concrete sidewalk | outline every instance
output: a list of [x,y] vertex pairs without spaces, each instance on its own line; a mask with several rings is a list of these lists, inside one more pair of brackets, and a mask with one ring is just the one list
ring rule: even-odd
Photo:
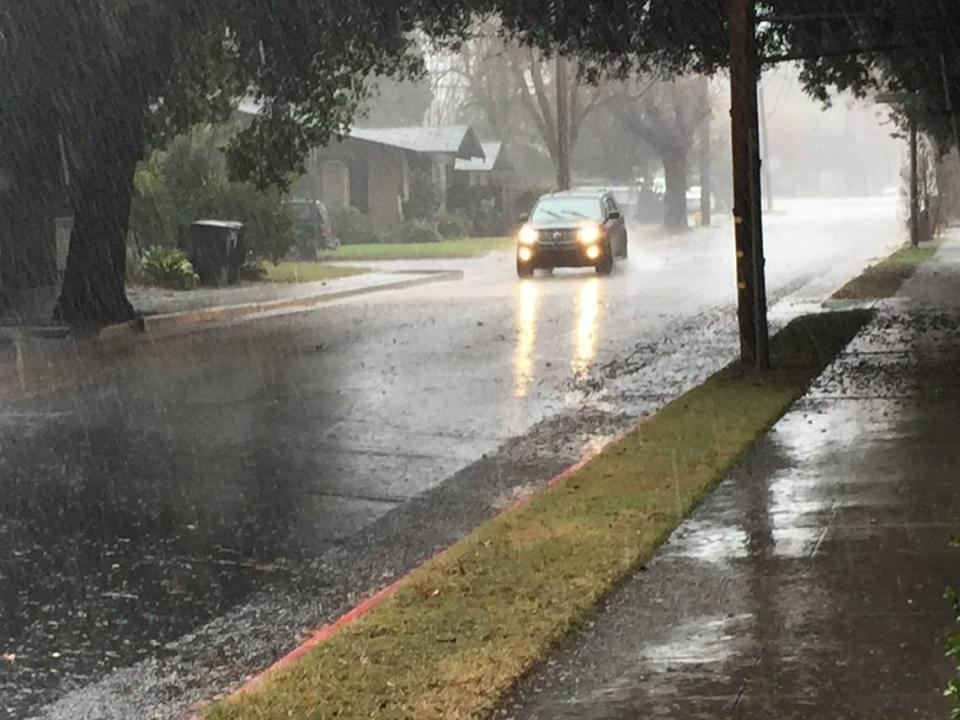
[[206,287],[183,291],[151,287],[136,286],[128,288],[128,296],[137,311],[144,314],[166,314],[207,309],[211,307],[245,305],[317,296],[341,290],[367,289],[394,282],[400,277],[408,278],[414,274],[409,272],[400,274],[375,268],[366,273],[322,281],[294,283],[272,282],[251,282],[222,288]]
[[142,321],[102,329],[100,336],[105,339],[141,330],[153,337],[179,334],[256,317],[302,311],[324,303],[355,296],[462,278],[463,272],[451,269],[412,269],[391,271],[375,270],[362,274],[324,281],[301,283],[254,283],[224,288],[204,288],[188,291],[169,291],[153,288],[132,288],[127,292],[137,312],[142,315]]
[[902,289],[900,301],[883,310],[809,392],[746,457],[692,518],[686,521],[649,564],[608,601],[588,628],[575,636],[526,681],[498,716],[547,719],[722,718],[833,720],[949,718],[949,703],[941,695],[951,670],[943,650],[951,609],[942,596],[946,583],[960,584],[960,554],[948,546],[951,534],[960,530],[960,241],[954,239]]

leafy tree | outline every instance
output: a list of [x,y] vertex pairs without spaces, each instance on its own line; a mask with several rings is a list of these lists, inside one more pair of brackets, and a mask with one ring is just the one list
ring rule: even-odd
[[285,184],[287,173],[298,168],[307,149],[345,131],[367,96],[372,75],[406,77],[417,73],[422,61],[411,49],[411,34],[418,26],[437,35],[461,31],[463,8],[416,0],[401,2],[291,0],[283,3],[253,0],[35,0],[5,4],[0,11],[0,65],[4,66],[0,134],[4,139],[0,162],[22,182],[56,191],[61,175],[69,176],[67,200],[75,217],[63,287],[56,311],[60,320],[77,325],[110,323],[131,317],[133,311],[124,293],[125,246],[136,166],[148,147],[156,147],[200,121],[226,119],[232,100],[247,93],[262,101],[265,111],[231,141],[227,154],[232,172],[261,186]]
[[646,143],[638,140],[624,124],[614,109],[616,103],[611,101],[608,112],[595,113],[585,120],[574,154],[574,166],[579,173],[588,177],[608,177],[619,184],[627,184],[639,178],[652,179],[658,159],[655,151]]
[[[232,141],[228,154],[232,172],[259,185],[282,184],[310,148],[347,129],[367,95],[370,76],[415,76],[423,61],[410,47],[414,30],[435,37],[467,37],[473,13],[499,13],[504,33],[533,47],[578,57],[585,81],[609,75],[622,78],[651,67],[673,72],[713,71],[727,62],[726,0],[550,0],[462,0],[440,3],[430,0],[288,0],[35,0],[5,3],[0,12],[0,60],[4,101],[0,107],[0,165],[14,172],[20,186],[56,197],[60,176],[70,177],[68,201],[76,217],[57,315],[73,324],[113,322],[132,315],[123,287],[126,235],[136,165],[147,147],[159,145],[199,121],[225,118],[233,98],[249,93],[263,102],[265,111]],[[910,114],[942,144],[955,144],[955,98],[960,97],[960,65],[955,34],[960,24],[960,7],[954,2],[905,3],[898,0],[763,0],[755,3],[760,17],[760,53],[768,58],[793,57],[803,61],[803,78],[811,92],[825,99],[834,87],[862,92],[880,88],[917,95],[918,101],[900,114]]]
[[710,112],[710,96],[704,93],[702,79],[690,76],[681,78],[642,80],[624,85],[612,106],[615,113],[636,139],[652,147],[662,159],[666,188],[664,200],[664,226],[671,230],[684,230],[688,228],[686,197],[689,169],[689,153],[695,146],[699,128],[708,120]]
[[171,141],[168,146],[153,153],[139,168],[135,177],[135,195],[132,206],[130,234],[139,248],[159,245],[171,246],[175,244],[183,227],[203,218],[237,221],[244,223],[248,249],[255,258],[278,262],[295,242],[294,217],[283,192],[275,186],[259,189],[250,182],[231,180],[228,175],[226,159],[222,150],[236,131],[235,127],[203,125]]
[[[924,3],[883,0],[758,0],[753,3],[758,21],[758,54],[768,64],[790,59],[801,63],[801,79],[810,94],[828,103],[834,91],[851,91],[861,96],[888,91],[910,101],[894,105],[891,115],[903,126],[913,121],[943,151],[960,144],[960,44],[957,37],[960,24],[960,4],[936,1]],[[609,76],[627,79],[639,73],[653,71],[677,74],[716,71],[727,62],[726,0],[635,0],[582,3],[577,0],[555,0],[547,4],[532,0],[489,0],[484,9],[498,13],[505,33],[529,45],[578,57],[584,77],[593,80]]]
[[[948,146],[957,144],[957,107],[960,100],[960,48],[956,28],[960,27],[960,4],[940,1],[923,3],[888,0],[757,0],[754,4],[758,22],[758,52],[768,63],[791,59],[802,63],[801,79],[810,93],[828,103],[832,91],[847,90],[862,94],[879,90],[915,95],[917,101],[894,112],[899,120],[915,119],[927,133]],[[499,13],[505,32],[527,44],[577,55],[589,79],[611,75],[626,78],[640,70],[657,70],[676,73],[715,71],[727,62],[726,0],[635,0],[582,3],[578,0],[555,0],[547,4],[533,0],[489,0],[484,9]]]
[[[576,72],[567,72],[568,81],[558,88],[558,63],[572,64],[568,58],[551,58],[530,47],[522,47],[501,37],[499,25],[490,19],[474,26],[469,40],[462,45],[457,55],[439,73],[440,77],[454,76],[458,81],[461,92],[460,105],[499,141],[509,145],[524,143],[544,149],[554,167],[557,185],[561,186],[565,181],[561,176],[561,145],[566,145],[567,155],[572,155],[587,119],[608,100],[605,85],[583,83]],[[558,91],[564,93],[565,123],[558,116]],[[561,138],[561,130],[565,127],[566,136]]]
[[372,127],[417,126],[421,125],[434,99],[434,93],[430,83],[424,80],[410,80],[402,81],[380,76],[373,81],[371,87],[371,96],[361,107],[356,122],[359,126]]

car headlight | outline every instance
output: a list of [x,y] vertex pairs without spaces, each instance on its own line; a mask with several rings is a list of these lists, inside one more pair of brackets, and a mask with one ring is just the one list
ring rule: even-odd
[[523,225],[518,234],[518,240],[521,245],[535,245],[538,239],[538,233],[534,228],[529,225]]
[[600,240],[602,236],[602,230],[600,226],[594,223],[590,223],[581,227],[578,234],[578,238],[581,243],[587,245],[594,243]]

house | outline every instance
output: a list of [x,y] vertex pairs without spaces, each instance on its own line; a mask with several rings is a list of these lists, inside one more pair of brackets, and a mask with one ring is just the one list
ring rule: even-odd
[[483,151],[483,157],[456,160],[454,165],[456,182],[463,182],[472,187],[480,186],[511,187],[515,186],[515,170],[505,145],[500,142],[485,142],[481,144]]
[[498,212],[505,218],[513,218],[515,208],[515,200],[518,184],[514,165],[506,144],[499,142],[486,142],[481,144],[485,155],[481,158],[459,159],[455,162],[454,186],[458,189],[457,196],[466,209],[482,201],[491,202]]
[[389,224],[403,220],[415,175],[428,180],[442,207],[446,205],[454,179],[456,162],[484,158],[484,150],[474,131],[467,125],[433,127],[356,128],[342,140],[311,151],[306,161],[306,172],[294,189],[296,195],[320,199],[330,208],[352,206],[369,213],[379,224]]
[[[354,128],[342,139],[311,150],[304,160],[305,172],[294,185],[292,194],[301,198],[321,200],[329,209],[351,206],[368,213],[382,226],[403,220],[415,178],[427,178],[440,205],[446,206],[455,171],[455,163],[459,160],[484,159],[483,147],[473,129],[467,125],[429,127],[414,126],[374,128]],[[237,112],[240,117],[254,117],[262,111],[260,101],[248,98],[238,102]]]

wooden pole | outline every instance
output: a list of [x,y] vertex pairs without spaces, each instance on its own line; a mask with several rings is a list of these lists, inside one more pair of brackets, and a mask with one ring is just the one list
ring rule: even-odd
[[557,137],[557,178],[559,190],[570,190],[571,182],[570,152],[569,83],[567,61],[563,56],[558,55],[556,59],[556,103],[557,117],[556,121]]
[[745,367],[766,368],[770,365],[765,283],[762,227],[757,80],[758,69],[753,0],[728,0],[730,40],[731,106],[734,200],[738,297],[738,315],[742,363]]

